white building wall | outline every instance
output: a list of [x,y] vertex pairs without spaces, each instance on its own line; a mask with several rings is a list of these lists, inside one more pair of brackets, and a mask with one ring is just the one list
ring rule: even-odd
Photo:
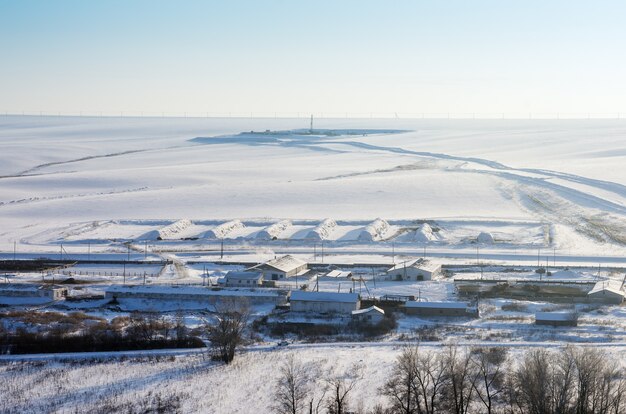
[[352,310],[357,310],[359,302],[354,303],[336,302],[327,302],[305,301],[291,300],[291,310],[297,312],[326,313],[344,313],[351,314]]

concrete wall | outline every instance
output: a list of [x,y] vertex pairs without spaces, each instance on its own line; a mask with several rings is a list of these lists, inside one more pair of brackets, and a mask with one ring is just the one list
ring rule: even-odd
[[427,307],[421,308],[409,307],[405,307],[404,312],[409,315],[430,316],[437,316],[460,317],[476,317],[478,316],[467,312],[466,309],[448,308],[441,308]]
[[330,313],[351,314],[352,311],[359,309],[359,302],[350,303],[340,302],[327,302],[305,301],[291,300],[291,310],[297,312],[326,313]]
[[249,287],[247,288],[262,286],[262,278],[260,283],[257,283],[257,281],[248,279],[246,280],[242,280],[238,279],[230,280],[227,279],[225,286],[230,287]]
[[588,299],[593,302],[603,303],[610,304],[621,304],[623,301],[623,296],[612,292],[607,290],[603,290],[595,293],[588,294]]
[[573,326],[573,327],[577,326],[577,320],[536,320],[535,323],[536,325],[553,326]]
[[251,304],[268,304],[283,305],[287,303],[287,299],[286,294],[268,295],[241,295],[241,296],[229,294],[220,295],[216,290],[211,295],[201,294],[177,293],[153,293],[128,291],[120,292],[108,291],[104,294],[106,299],[113,299],[114,297],[118,299],[140,299],[151,300],[184,301],[204,302],[208,304],[213,305],[223,300],[236,299],[246,300]]

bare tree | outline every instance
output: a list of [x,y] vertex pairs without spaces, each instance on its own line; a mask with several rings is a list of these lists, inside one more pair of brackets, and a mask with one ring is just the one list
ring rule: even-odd
[[362,378],[362,366],[358,364],[354,364],[348,372],[336,374],[327,379],[326,378],[328,392],[330,392],[330,396],[327,400],[327,410],[329,414],[345,414],[349,404],[349,400],[348,398],[350,393]]
[[213,350],[218,358],[227,364],[231,362],[234,358],[236,350],[244,341],[244,334],[248,326],[249,312],[249,307],[247,301],[237,300],[222,300],[215,305],[216,312],[215,317],[215,323],[207,323],[208,336]]
[[446,379],[445,360],[440,353],[429,351],[418,353],[415,375],[415,386],[413,391],[416,397],[416,407],[418,413],[434,414],[440,411],[442,399],[442,391],[446,384]]
[[458,346],[454,345],[449,345],[443,355],[446,378],[446,383],[443,391],[446,398],[446,408],[451,412],[458,414],[464,414],[468,413],[475,389],[475,385],[478,378],[478,374],[470,352],[464,350],[460,350]]
[[519,405],[529,413],[534,414],[541,414],[548,413],[549,403],[548,404],[549,388],[549,356],[546,350],[540,349],[530,351],[525,355],[524,359],[515,372],[515,385],[516,399]]
[[417,345],[411,345],[404,348],[402,352],[398,357],[394,366],[390,377],[380,390],[382,394],[390,398],[391,402],[391,410],[396,413],[413,414],[418,413],[417,400],[417,396],[414,391],[417,387],[416,382],[416,373],[418,361],[418,354],[419,350]]
[[476,394],[487,410],[487,414],[492,414],[496,398],[505,390],[506,370],[505,364],[507,357],[507,352],[505,347],[492,347],[490,348],[476,348],[472,350],[472,360],[476,368],[477,379],[474,383],[474,387]]
[[310,380],[307,369],[293,354],[289,354],[280,369],[280,375],[277,381],[275,394],[276,402],[275,409],[278,414],[297,414],[305,411],[306,399],[309,392]]
[[621,394],[626,386],[623,369],[610,364],[607,354],[597,349],[568,347],[562,352],[569,357],[575,366],[576,372],[575,388],[576,392],[575,399],[575,410],[576,414],[598,413],[603,414],[614,412],[620,412],[624,409]]

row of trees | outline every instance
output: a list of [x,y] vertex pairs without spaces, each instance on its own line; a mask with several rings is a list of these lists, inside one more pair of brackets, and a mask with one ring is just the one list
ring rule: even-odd
[[[406,347],[398,357],[383,385],[378,391],[387,404],[374,407],[373,414],[495,413],[520,414],[618,414],[626,412],[626,381],[624,369],[603,352],[592,348],[567,347],[557,351],[549,351],[543,348],[533,349],[512,358],[505,348],[463,348],[448,346],[442,351],[425,350],[416,345]],[[322,413],[339,414],[364,410],[348,410],[351,405],[350,394],[362,377],[362,366],[357,366],[343,374],[333,373],[322,375],[312,367],[297,360],[293,355],[289,355],[281,368],[275,395],[277,414]]]
[[[182,315],[171,318],[150,313],[143,314],[139,313],[114,318],[109,322],[104,319],[91,319],[80,313],[66,315],[56,314],[48,317],[50,323],[24,324],[11,324],[17,328],[10,330],[0,323],[0,354],[10,353],[15,354],[65,352],[123,351],[124,350],[203,347],[204,343],[185,326]],[[32,312],[27,317],[33,320],[40,319]]]

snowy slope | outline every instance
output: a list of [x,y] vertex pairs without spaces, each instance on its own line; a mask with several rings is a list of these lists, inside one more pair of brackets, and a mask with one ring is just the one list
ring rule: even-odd
[[[339,135],[265,134],[238,135],[241,131],[288,130],[305,126],[301,119],[212,119],[0,117],[0,249],[10,250],[14,241],[36,243],[32,236],[58,228],[85,223],[133,220],[156,223],[145,230],[150,232],[179,219],[224,221],[264,216],[270,222],[280,219],[312,219],[322,217],[370,222],[380,216],[390,220],[463,220],[545,223],[551,226],[548,243],[560,248],[577,249],[586,253],[600,245],[598,251],[622,254],[626,243],[626,120],[505,121],[417,120],[316,120],[320,128],[362,128],[364,133]],[[466,238],[476,237],[484,229],[477,226]],[[395,129],[403,133],[377,133],[376,129]],[[352,239],[352,234],[337,232],[337,238]],[[108,226],[84,231],[101,233]],[[284,236],[299,231],[295,225]],[[144,234],[132,231],[133,238]]]

